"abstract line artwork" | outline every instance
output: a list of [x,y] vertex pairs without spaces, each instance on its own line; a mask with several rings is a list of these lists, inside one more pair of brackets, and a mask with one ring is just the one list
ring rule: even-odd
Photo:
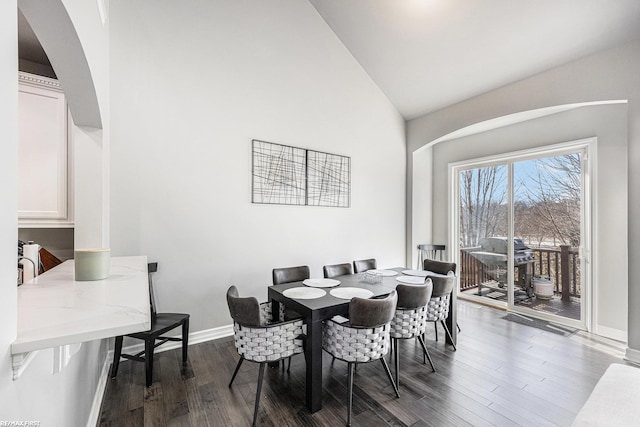
[[253,140],[253,186],[252,203],[277,204],[306,205],[306,150],[289,146]]
[[307,153],[307,204],[315,206],[349,207],[350,201],[350,158],[343,156],[308,150]]
[[257,140],[252,140],[252,202],[262,204],[280,204],[343,207],[350,207],[350,158],[343,156],[315,151]]

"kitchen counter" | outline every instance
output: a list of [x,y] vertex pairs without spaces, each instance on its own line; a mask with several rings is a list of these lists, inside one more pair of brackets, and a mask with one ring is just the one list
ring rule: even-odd
[[107,279],[95,281],[74,281],[74,260],[66,261],[18,288],[18,302],[17,339],[11,344],[11,354],[15,356],[38,350],[63,346],[148,330],[151,324],[146,256],[111,257],[110,273]]

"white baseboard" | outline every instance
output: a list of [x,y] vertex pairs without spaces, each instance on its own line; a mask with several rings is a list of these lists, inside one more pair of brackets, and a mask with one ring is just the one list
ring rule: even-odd
[[637,365],[640,365],[640,350],[632,349],[628,347],[627,346],[624,359],[628,361]]
[[600,325],[596,325],[594,333],[598,335],[626,343],[627,341],[627,332],[622,330],[606,327]]
[[[98,424],[101,406],[107,383],[110,368],[113,357],[113,348],[107,352],[102,368],[99,381],[96,390],[89,417],[87,421],[87,427],[94,427]],[[189,345],[192,345],[226,337],[233,335],[233,324],[223,326],[189,334]],[[176,349],[181,347],[181,342],[170,341],[155,349],[155,353]],[[144,344],[137,344],[123,348],[123,353],[134,354],[144,350]]]
[[113,356],[113,351],[109,351],[105,358],[99,378],[91,409],[87,423],[87,427],[94,427],[98,425],[99,418],[102,401],[105,393],[111,360]]

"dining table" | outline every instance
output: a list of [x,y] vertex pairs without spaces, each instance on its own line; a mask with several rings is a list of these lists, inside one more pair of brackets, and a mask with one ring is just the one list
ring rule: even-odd
[[[398,267],[389,269],[380,269],[369,272],[343,275],[330,279],[308,279],[304,281],[268,286],[268,297],[274,305],[273,312],[278,312],[279,304],[283,304],[303,317],[306,327],[306,345],[305,349],[306,369],[305,383],[306,405],[311,413],[322,409],[322,322],[337,316],[348,316],[351,295],[372,298],[387,296],[405,277],[412,277],[402,272],[417,272],[404,267]],[[456,295],[455,289],[451,295],[451,305],[446,323],[451,333],[451,340],[446,336],[447,342],[457,344]],[[420,276],[412,276],[417,279]]]

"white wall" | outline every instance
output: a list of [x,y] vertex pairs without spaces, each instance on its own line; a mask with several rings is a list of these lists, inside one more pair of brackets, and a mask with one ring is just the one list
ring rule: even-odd
[[[52,350],[45,350],[38,353],[19,380],[12,381],[10,346],[16,335],[17,304],[16,299],[16,273],[15,264],[17,233],[17,81],[17,32],[16,23],[17,5],[15,0],[0,2],[0,97],[3,101],[0,107],[0,131],[2,135],[2,155],[0,159],[0,193],[4,205],[0,212],[0,282],[0,353],[0,421],[40,421],[42,426],[84,426],[90,418],[92,407],[98,407],[100,402],[94,402],[99,381],[105,377],[101,373],[107,350],[107,340],[85,343],[60,374],[52,374],[53,360]],[[47,27],[51,25],[59,32],[76,31],[69,27],[69,21],[57,22],[47,11],[53,9],[61,13],[61,0],[45,0],[37,4],[27,1],[20,3],[36,14],[46,14]],[[87,13],[86,7],[80,18],[90,23],[98,14]],[[78,176],[90,193],[94,192],[82,171]],[[67,45],[65,55],[79,54]],[[89,128],[84,128],[82,132],[95,135]],[[102,225],[101,219],[88,219],[84,222],[96,221]],[[103,156],[98,156],[98,166],[103,162]],[[81,228],[79,236],[83,237],[86,230]],[[88,24],[85,28],[102,29]],[[83,93],[79,98],[92,98]],[[66,76],[71,81],[78,76]],[[83,108],[81,101],[75,108]],[[93,58],[101,56],[96,51]],[[96,8],[95,2],[83,2],[90,3]],[[98,240],[102,233],[98,230]],[[74,0],[66,3],[81,2]],[[46,19],[37,19],[41,23]],[[103,183],[97,182],[99,188]]]
[[[452,132],[473,124],[519,112],[527,111],[551,106],[582,102],[622,99],[628,100],[628,194],[626,202],[628,206],[628,240],[621,245],[628,244],[628,278],[640,275],[640,245],[638,241],[640,230],[640,198],[633,189],[640,185],[640,174],[637,167],[640,161],[640,40],[598,53],[502,88],[407,122],[407,135],[408,155],[411,160],[415,151],[426,144]],[[628,302],[629,348],[640,349],[640,326],[640,312],[635,308],[640,302],[640,288],[632,280],[628,285]],[[424,202],[418,204],[410,200],[408,206],[410,213],[407,253],[423,238],[412,231],[417,229],[415,225],[425,214],[420,210]],[[413,180],[415,166],[412,161],[408,166],[408,194],[414,194],[418,197],[428,197],[435,183],[431,180]],[[622,295],[606,307],[606,311],[612,313],[628,303]],[[606,326],[619,327],[619,320],[605,322]],[[611,221],[623,221],[622,217],[617,215]],[[434,216],[434,233],[437,228]]]
[[[262,1],[185,1],[111,1],[111,244],[114,255],[145,254],[159,263],[156,298],[160,309],[191,313],[193,332],[231,324],[224,293],[230,284],[237,284],[242,295],[253,295],[265,301],[273,267],[310,265],[312,276],[322,277],[322,265],[369,257],[377,258],[381,267],[404,265],[405,219],[405,164],[404,121],[308,2],[294,0]],[[251,204],[251,138],[350,156],[352,163],[352,203],[350,208],[326,208]]]

